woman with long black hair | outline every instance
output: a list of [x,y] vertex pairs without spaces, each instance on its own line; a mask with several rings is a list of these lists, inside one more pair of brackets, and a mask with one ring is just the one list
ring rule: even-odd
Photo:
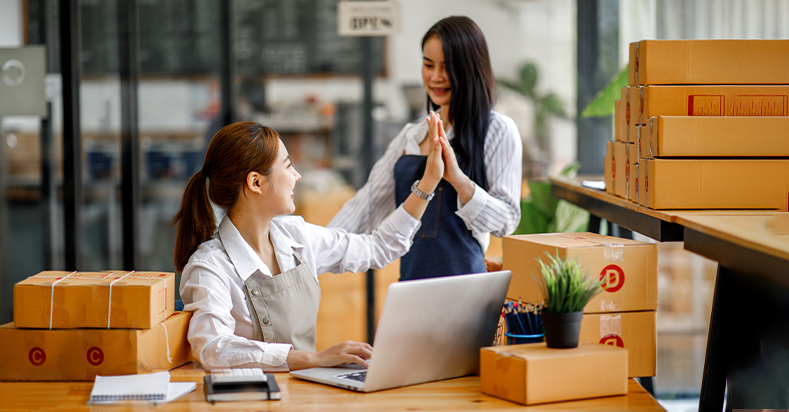
[[[490,242],[490,235],[501,237],[514,231],[520,219],[520,204],[522,173],[522,145],[517,128],[511,118],[493,111],[495,82],[484,35],[470,18],[453,15],[438,22],[424,35],[422,42],[423,59],[422,76],[430,111],[437,110],[442,124],[450,129],[439,129],[445,167],[443,178],[422,218],[421,228],[415,237],[412,250],[401,258],[400,280],[424,278],[481,272],[485,271],[484,254]],[[430,145],[427,120],[407,125],[390,144],[385,154],[374,165],[367,182],[330,222],[329,227],[340,228],[356,233],[370,233],[414,191],[424,170],[426,158]]]

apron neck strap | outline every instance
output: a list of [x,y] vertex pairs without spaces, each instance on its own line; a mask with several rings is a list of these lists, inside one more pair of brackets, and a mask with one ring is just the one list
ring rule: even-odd
[[299,265],[304,264],[305,264],[305,261],[301,254],[297,251],[295,247],[292,247],[294,256],[295,256]]

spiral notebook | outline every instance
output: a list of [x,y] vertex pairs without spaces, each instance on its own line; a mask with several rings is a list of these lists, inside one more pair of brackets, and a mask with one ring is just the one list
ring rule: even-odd
[[90,402],[108,402],[136,400],[158,401],[163,400],[167,397],[170,380],[170,373],[165,371],[151,374],[139,375],[107,376],[96,376],[95,381],[90,397]]

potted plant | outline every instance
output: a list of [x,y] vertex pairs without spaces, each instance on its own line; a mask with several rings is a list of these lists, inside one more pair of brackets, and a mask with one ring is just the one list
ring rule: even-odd
[[589,277],[589,267],[583,274],[578,258],[570,259],[560,257],[557,250],[555,257],[545,252],[549,259],[547,264],[538,258],[541,270],[542,283],[534,277],[540,287],[546,303],[542,313],[547,346],[553,348],[574,348],[578,346],[580,326],[583,315],[583,309],[590,300],[602,291],[603,279],[597,280]]

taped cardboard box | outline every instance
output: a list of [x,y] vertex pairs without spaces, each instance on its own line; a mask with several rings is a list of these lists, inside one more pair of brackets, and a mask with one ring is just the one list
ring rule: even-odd
[[[639,161],[638,144],[634,143],[629,143],[627,150],[626,181],[627,181],[626,198],[631,201],[636,202],[636,169],[638,166]],[[640,134],[644,127],[642,126],[638,128]]]
[[644,377],[656,375],[656,311],[642,311],[638,312],[626,312],[606,314],[585,314],[581,323],[580,340],[624,348],[628,350],[628,377]]
[[711,116],[744,117],[789,116],[789,86],[644,86],[630,88],[630,99],[635,102],[633,106],[635,121],[631,122],[629,134],[636,134],[635,125],[646,124],[651,117],[660,116]]
[[555,349],[547,348],[545,343],[528,344],[482,348],[480,354],[480,375],[482,393],[526,405],[619,395],[627,394],[627,350],[614,346],[584,343],[573,349]]
[[111,375],[142,374],[173,369],[191,361],[191,351],[187,336],[191,312],[177,312],[152,329],[145,330],[123,329],[77,329],[59,330],[14,328],[13,322],[0,326],[0,351],[3,355],[3,366],[0,370],[0,381],[36,381],[40,380],[55,381],[93,381],[96,375],[106,376]]
[[622,100],[619,99],[615,100],[615,109],[614,114],[615,112],[614,118],[615,116],[614,140],[617,141],[621,141],[620,126],[620,105],[621,101]]
[[614,194],[614,178],[613,173],[614,153],[615,141],[606,141],[606,156],[604,166],[604,173],[606,192],[610,194]]
[[149,329],[160,323],[174,312],[174,274],[161,272],[69,272],[45,271],[17,283],[14,288],[14,324],[20,328],[90,328]]
[[598,279],[606,279],[602,287],[604,291],[591,300],[584,309],[584,313],[600,313],[657,310],[657,248],[655,244],[589,233],[559,233],[555,234],[512,235],[503,237],[503,268],[512,271],[512,277],[506,297],[516,301],[520,299],[527,302],[540,302],[544,299],[535,278],[541,279],[538,258],[547,261],[546,253],[553,255],[558,253],[560,257],[578,258],[583,270],[589,269],[589,276]]
[[789,84],[789,40],[643,40],[634,44],[630,63],[634,68],[634,83],[639,85],[662,84]]
[[648,126],[649,131],[646,135],[648,139],[648,147],[643,147],[641,151],[645,157],[789,157],[789,117],[702,117],[658,116],[649,119]]
[[674,159],[656,158],[647,160],[641,166],[645,175],[643,196],[646,206],[653,209],[775,209],[786,212],[789,208],[789,159]]
[[614,194],[619,197],[626,198],[627,182],[626,177],[627,163],[629,144],[626,142],[615,142],[615,158],[614,165],[616,169],[614,175],[615,180],[614,185]]

